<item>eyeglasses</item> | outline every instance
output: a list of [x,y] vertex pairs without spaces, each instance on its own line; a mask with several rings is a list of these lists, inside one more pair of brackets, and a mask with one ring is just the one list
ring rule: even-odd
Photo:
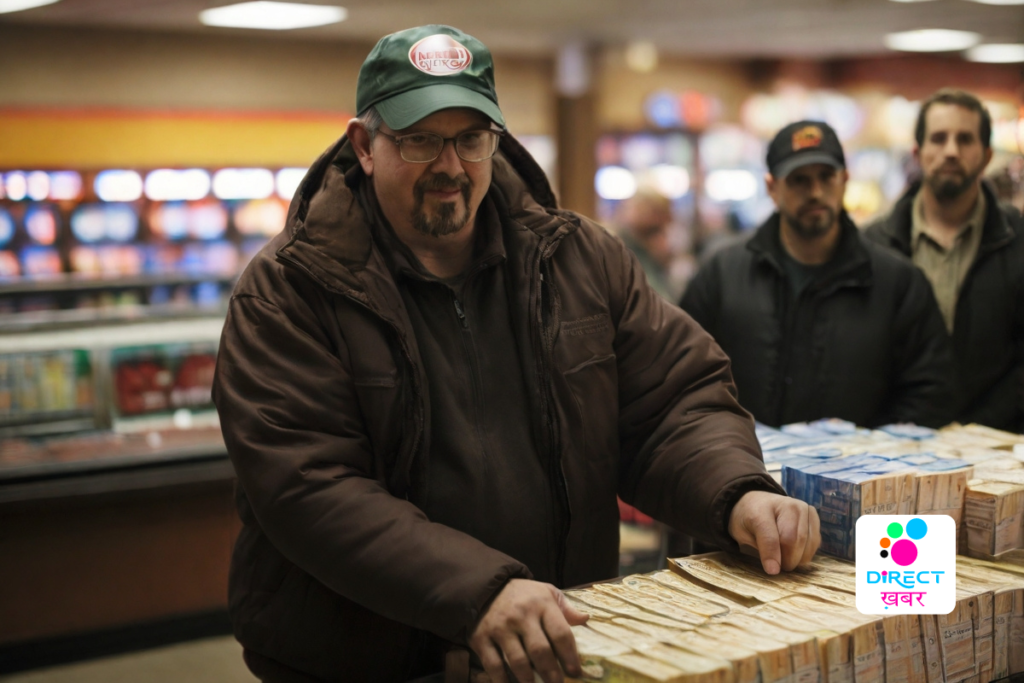
[[491,158],[497,150],[501,133],[494,130],[484,129],[466,131],[452,138],[445,138],[437,134],[428,132],[419,132],[396,136],[378,130],[377,134],[391,139],[398,147],[403,160],[413,163],[430,163],[439,157],[446,142],[453,141],[456,153],[463,160],[469,162],[479,162]]

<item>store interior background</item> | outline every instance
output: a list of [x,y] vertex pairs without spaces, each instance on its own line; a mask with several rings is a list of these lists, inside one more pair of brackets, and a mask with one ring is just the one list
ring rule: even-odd
[[[765,143],[782,125],[801,118],[822,118],[836,128],[846,148],[851,175],[846,205],[860,225],[887,210],[914,176],[912,129],[919,100],[942,86],[962,87],[985,99],[995,119],[991,176],[1005,200],[1024,207],[1024,63],[976,63],[959,50],[928,54],[887,49],[887,32],[934,28],[976,31],[982,43],[1024,44],[1024,5],[948,0],[750,0],[517,2],[349,2],[347,20],[325,27],[280,32],[203,27],[196,16],[214,1],[65,0],[37,9],[0,14],[0,675],[26,670],[17,680],[83,680],[72,665],[44,679],[45,667],[227,632],[226,587],[232,540],[239,526],[232,505],[233,478],[208,395],[217,341],[232,282],[254,252],[281,227],[288,200],[304,169],[341,134],[354,111],[358,68],[378,36],[413,25],[448,22],[478,37],[494,51],[498,94],[511,131],[536,155],[566,207],[598,218],[615,231],[624,199],[651,187],[672,201],[673,278],[680,288],[695,270],[702,249],[731,234],[753,229],[772,209],[763,184]],[[633,572],[663,549],[641,521],[624,527],[623,567]],[[236,649],[220,650],[228,666],[242,666]]]

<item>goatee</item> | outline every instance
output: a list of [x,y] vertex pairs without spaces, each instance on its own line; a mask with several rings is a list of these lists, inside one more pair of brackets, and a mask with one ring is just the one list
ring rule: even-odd
[[925,178],[926,182],[937,200],[941,203],[952,202],[961,196],[975,184],[983,169],[979,169],[973,173],[968,173],[960,168],[956,174],[935,172]]
[[[468,176],[464,174],[454,178],[443,173],[424,176],[413,186],[415,202],[412,219],[413,228],[427,236],[438,237],[456,233],[466,225],[469,217],[468,209],[472,191],[472,183]],[[426,191],[460,191],[462,202],[461,207],[458,201],[440,202],[432,214],[427,212],[424,205]]]
[[[813,205],[815,206],[802,209],[796,214],[783,214],[788,224],[799,237],[808,240],[819,238],[825,235],[830,231],[836,220],[836,213],[832,208],[821,205]],[[809,214],[811,209],[825,209],[821,214]]]

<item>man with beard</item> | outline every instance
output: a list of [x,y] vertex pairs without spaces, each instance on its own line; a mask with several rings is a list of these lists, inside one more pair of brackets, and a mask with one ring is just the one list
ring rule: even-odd
[[864,241],[842,205],[848,175],[843,150],[833,129],[823,122],[801,121],[783,128],[770,143],[767,155],[767,189],[778,210],[749,239],[716,252],[692,280],[680,304],[715,338],[730,357],[741,404],[759,421],[772,426],[832,417],[869,427],[902,421],[937,427],[947,422],[947,381],[951,354],[941,316],[925,277],[903,257]]
[[943,89],[923,102],[916,124],[914,153],[924,180],[913,185],[887,217],[866,229],[867,237],[909,256],[929,279],[953,342],[954,362],[953,418],[962,423],[977,423],[1017,432],[1024,431],[1024,222],[1016,208],[1000,204],[991,189],[982,181],[982,173],[991,159],[991,117],[977,97],[963,91]]
[[243,523],[232,562],[229,608],[248,666],[264,681],[402,681],[441,669],[448,647],[468,645],[494,681],[533,681],[535,671],[547,683],[582,673],[570,627],[585,621],[557,589],[616,577],[618,565],[618,497],[700,539],[733,549],[749,545],[770,574],[809,561],[821,541],[814,508],[785,496],[764,469],[750,416],[737,404],[725,354],[697,324],[650,289],[638,263],[613,236],[580,215],[559,210],[541,169],[508,132],[495,93],[491,55],[479,41],[451,27],[432,25],[388,35],[373,49],[360,70],[356,99],[359,116],[311,168],[292,201],[286,229],[255,257],[236,285],[224,329],[214,390],[225,440],[238,476],[238,507]]

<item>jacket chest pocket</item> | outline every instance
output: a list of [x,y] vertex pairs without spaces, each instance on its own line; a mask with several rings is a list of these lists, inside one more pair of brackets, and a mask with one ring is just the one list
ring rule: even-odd
[[563,389],[568,392],[561,401],[572,447],[587,459],[617,459],[618,447],[618,389],[616,356],[614,350],[614,328],[610,317],[606,312],[565,320],[561,323],[555,347],[555,365],[564,381]]
[[355,400],[352,409],[358,411],[364,429],[375,457],[376,476],[386,476],[397,460],[402,440],[410,430],[409,410],[403,400],[407,382],[403,375],[401,353],[396,343],[379,322],[370,318],[364,312],[347,307],[339,307],[339,321],[344,338],[341,355],[351,374],[350,380]]
[[585,366],[588,362],[614,354],[614,330],[608,313],[601,313],[564,321],[560,324],[558,337],[554,349],[555,366],[565,373],[573,372]]
[[613,353],[591,358],[564,372],[563,377],[573,402],[565,411],[573,446],[589,461],[599,461],[611,464],[617,462],[619,449],[618,419],[619,415],[618,398],[617,357]]

